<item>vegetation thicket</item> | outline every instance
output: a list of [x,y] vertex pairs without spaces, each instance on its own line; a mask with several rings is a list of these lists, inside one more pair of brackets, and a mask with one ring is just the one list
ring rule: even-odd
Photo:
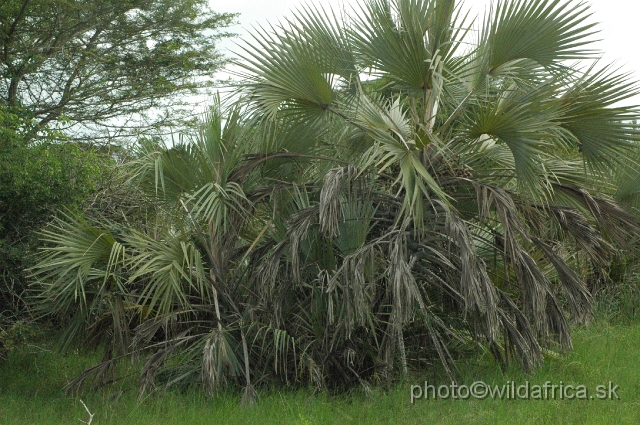
[[589,47],[595,31],[586,4],[548,0],[499,0],[473,28],[463,8],[451,0],[371,0],[345,17],[309,7],[300,9],[294,18],[268,30],[260,30],[243,46],[236,102],[215,104],[199,133],[167,146],[151,139],[142,142],[132,161],[121,167],[124,205],[62,216],[42,233],[46,247],[33,272],[38,281],[33,301],[41,314],[63,316],[69,323],[61,342],[66,346],[75,341],[104,348],[102,361],[70,382],[70,389],[77,388],[91,375],[97,384],[112,379],[118,360],[142,355],[140,394],[161,386],[197,384],[212,392],[234,384],[244,388],[244,401],[253,401],[256,383],[310,384],[317,389],[337,389],[389,382],[412,371],[432,368],[435,360],[454,380],[456,360],[470,350],[486,350],[502,365],[516,364],[530,372],[548,356],[572,348],[571,325],[590,321],[592,300],[586,281],[607,267],[617,249],[634,247],[639,221],[613,199],[619,194],[616,179],[631,179],[639,135],[637,107],[618,106],[639,92],[630,77],[608,66],[593,65],[597,55]]
[[5,0],[0,5],[0,356],[11,338],[5,335],[20,334],[30,320],[24,304],[28,279],[26,269],[33,265],[32,259],[39,246],[36,233],[60,210],[76,211],[86,207],[85,202],[90,194],[95,197],[87,203],[94,207],[104,202],[95,203],[97,191],[103,193],[120,180],[111,181],[113,162],[127,153],[119,143],[124,139],[150,132],[158,133],[170,123],[173,128],[183,128],[193,121],[183,106],[185,95],[202,93],[212,85],[213,75],[225,62],[214,46],[218,39],[230,35],[222,30],[233,22],[235,15],[213,13],[204,0],[125,0],[93,1]]

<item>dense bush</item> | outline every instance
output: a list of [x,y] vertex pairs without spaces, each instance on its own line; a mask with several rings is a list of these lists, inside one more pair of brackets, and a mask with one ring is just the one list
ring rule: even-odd
[[186,381],[213,391],[234,382],[245,387],[245,399],[252,400],[254,382],[310,383],[319,388],[340,388],[386,381],[416,368],[428,368],[437,360],[454,379],[456,358],[470,348],[488,350],[504,367],[513,361],[529,371],[541,363],[543,350],[571,349],[570,323],[590,320],[592,299],[584,279],[594,271],[606,268],[618,246],[630,246],[639,228],[637,220],[612,199],[611,174],[636,147],[640,131],[632,120],[638,118],[637,109],[613,105],[638,92],[627,78],[610,70],[566,65],[568,59],[590,59],[585,49],[592,31],[586,6],[543,0],[499,2],[480,27],[477,45],[467,49],[461,11],[448,0],[372,1],[345,23],[324,12],[305,9],[284,30],[259,34],[239,64],[246,70],[237,105],[214,107],[200,134],[169,147],[147,141],[121,171],[129,196],[126,205],[143,204],[132,221],[125,213],[66,215],[42,234],[47,246],[35,269],[40,284],[35,302],[41,312],[70,319],[63,341],[105,346],[104,362],[75,379],[70,388],[76,388],[87,376],[110,377],[118,360],[130,355],[147,355],[141,374],[141,391]]
[[24,310],[24,297],[27,286],[26,270],[32,263],[32,258],[39,243],[36,234],[61,208],[77,209],[88,194],[93,192],[99,183],[102,166],[109,161],[108,156],[100,155],[93,147],[71,143],[66,143],[61,135],[53,131],[49,131],[36,141],[26,138],[32,126],[28,111],[17,108],[8,108],[0,106],[0,331],[9,331],[12,321],[28,319]]

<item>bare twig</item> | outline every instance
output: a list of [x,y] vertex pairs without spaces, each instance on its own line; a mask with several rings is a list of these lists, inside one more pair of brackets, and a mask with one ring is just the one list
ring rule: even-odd
[[90,412],[89,408],[86,405],[83,401],[83,400],[80,399],[80,401],[83,406],[89,415],[89,419],[88,421],[84,421],[80,419],[78,420],[81,422],[88,425],[91,425],[94,417],[94,414]]

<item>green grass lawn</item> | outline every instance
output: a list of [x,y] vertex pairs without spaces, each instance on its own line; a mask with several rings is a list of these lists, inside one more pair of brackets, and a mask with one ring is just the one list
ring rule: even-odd
[[65,381],[96,360],[87,355],[68,355],[63,357],[56,353],[32,347],[12,354],[9,360],[0,365],[0,424],[80,424],[79,419],[88,420],[88,416],[80,402],[81,398],[95,415],[92,425],[107,424],[271,424],[420,424],[424,423],[533,424],[640,424],[640,325],[627,326],[599,324],[588,329],[575,330],[575,351],[560,360],[547,360],[541,369],[529,376],[515,369],[504,373],[486,362],[464,366],[467,371],[460,383],[469,385],[478,379],[497,386],[513,380],[518,386],[529,379],[531,385],[543,385],[547,380],[553,384],[584,385],[594,394],[596,386],[610,381],[619,386],[620,399],[606,400],[516,400],[431,400],[420,399],[411,405],[410,398],[411,384],[421,384],[433,374],[418,376],[405,384],[399,384],[390,391],[375,390],[369,397],[359,393],[339,396],[313,395],[305,390],[262,392],[256,406],[245,409],[241,408],[238,395],[227,395],[211,398],[196,392],[171,392],[153,396],[137,404],[135,387],[126,384],[121,395],[112,388],[78,396],[65,396],[61,388]]

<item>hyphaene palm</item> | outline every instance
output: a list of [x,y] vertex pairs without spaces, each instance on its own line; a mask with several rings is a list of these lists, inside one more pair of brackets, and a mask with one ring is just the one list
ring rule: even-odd
[[197,138],[168,148],[148,142],[123,170],[150,212],[135,222],[93,211],[88,219],[71,217],[59,220],[43,235],[50,244],[34,272],[40,283],[37,299],[44,313],[74,313],[69,335],[110,339],[104,364],[88,372],[106,372],[121,355],[144,352],[150,354],[142,372],[142,390],[186,380],[203,383],[210,391],[232,381],[245,386],[248,401],[255,381],[310,382],[321,389],[373,383],[428,366],[435,357],[453,378],[456,357],[471,347],[485,347],[504,366],[513,360],[529,371],[542,361],[543,353],[571,348],[570,321],[589,321],[591,297],[584,278],[594,269],[606,266],[609,256],[633,238],[638,223],[608,196],[616,193],[609,177],[635,147],[638,135],[636,108],[616,106],[638,92],[627,76],[596,64],[589,43],[594,32],[585,4],[545,0],[495,2],[473,32],[462,6],[448,0],[372,0],[346,17],[311,8],[301,9],[293,19],[246,42],[239,64],[242,78],[232,107],[215,106]]

